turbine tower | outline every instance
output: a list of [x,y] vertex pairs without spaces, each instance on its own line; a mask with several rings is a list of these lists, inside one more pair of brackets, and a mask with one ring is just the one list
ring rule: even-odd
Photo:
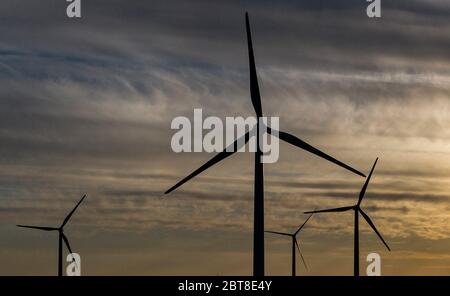
[[[254,222],[253,245],[253,276],[264,276],[264,180],[263,165],[261,158],[263,154],[258,144],[260,135],[259,134],[260,129],[264,128],[257,119],[256,132],[256,146],[254,168]],[[250,94],[255,113],[258,119],[263,116],[261,101],[256,70],[248,12],[245,15],[249,59],[250,81]],[[168,194],[202,172],[233,154],[249,141],[250,135],[249,131],[203,165],[169,189],[164,194]],[[366,176],[357,170],[341,162],[308,144],[295,136],[285,132],[278,131],[278,136],[276,132],[273,135],[284,141],[325,159],[354,173],[364,177]],[[267,127],[267,132],[272,135],[271,127]]]
[[378,160],[377,157],[369,174],[360,192],[358,201],[355,205],[351,206],[343,207],[321,210],[305,212],[305,213],[315,213],[338,212],[343,212],[351,210],[355,211],[354,212],[354,276],[359,276],[359,214],[363,215],[362,216],[371,227],[389,251],[392,251],[388,245],[383,238],[368,215],[361,209],[361,203],[363,199],[373,172]]
[[265,231],[266,233],[270,233],[278,235],[289,236],[292,240],[292,276],[296,276],[296,247],[301,257],[303,263],[306,269],[308,269],[307,265],[301,252],[299,246],[296,236],[300,231],[306,224],[313,214],[311,214],[306,220],[298,229],[296,232],[292,233],[288,233],[272,231]]
[[58,239],[59,243],[58,252],[58,276],[62,276],[63,272],[62,270],[63,260],[62,255],[63,257],[62,243],[64,240],[64,243],[68,249],[70,253],[73,253],[70,246],[68,239],[64,233],[64,227],[83,200],[85,199],[86,195],[84,195],[81,199],[68,215],[65,218],[61,226],[57,227],[47,227],[28,225],[16,225],[19,227],[27,228],[36,229],[44,231],[58,231]]

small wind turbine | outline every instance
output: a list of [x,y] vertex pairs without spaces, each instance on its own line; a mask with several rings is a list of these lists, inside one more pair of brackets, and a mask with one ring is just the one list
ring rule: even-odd
[[[246,12],[245,17],[248,49],[250,77],[250,96],[255,113],[257,117],[256,134],[256,148],[254,166],[254,218],[253,241],[253,276],[264,276],[264,169],[262,161],[263,152],[258,144],[260,141],[260,130],[264,129],[264,125],[259,119],[263,116],[262,107],[257,75],[252,42],[250,24],[248,14]],[[221,152],[217,154],[199,168],[167,190],[165,194],[170,193],[188,181],[219,162],[232,155],[249,141],[251,131],[249,131],[226,148]],[[357,170],[328,155],[293,135],[279,130],[277,137],[281,140],[316,155],[360,176],[365,177],[365,175]],[[272,135],[276,135],[277,133],[267,126],[267,132]]]
[[307,213],[314,213],[337,212],[343,212],[353,210],[355,215],[354,228],[354,275],[359,277],[359,214],[361,214],[368,224],[369,224],[389,251],[392,251],[381,235],[368,215],[362,210],[360,206],[363,199],[371,177],[377,162],[379,158],[377,158],[374,163],[369,175],[366,180],[360,192],[358,201],[356,205],[329,209],[304,212]]
[[63,240],[70,253],[73,253],[70,246],[69,242],[65,234],[64,233],[64,227],[83,200],[85,199],[86,195],[84,195],[74,208],[72,210],[65,218],[63,222],[60,227],[44,227],[40,226],[24,225],[16,225],[19,227],[35,229],[46,231],[58,231],[59,236],[58,265],[58,276],[62,276],[63,255],[62,246],[62,242]]
[[306,220],[298,229],[296,232],[292,233],[288,233],[272,231],[265,231],[266,233],[270,233],[280,235],[287,236],[291,237],[292,241],[292,276],[296,276],[296,253],[295,249],[297,248],[298,251],[301,257],[303,263],[306,269],[308,269],[307,265],[301,252],[299,246],[296,236],[300,231],[306,224],[313,214],[311,214]]

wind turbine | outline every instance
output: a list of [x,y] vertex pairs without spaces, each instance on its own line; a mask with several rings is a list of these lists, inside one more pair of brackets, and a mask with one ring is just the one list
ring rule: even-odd
[[296,247],[301,257],[303,263],[306,269],[308,269],[307,265],[301,252],[299,246],[296,236],[300,231],[306,224],[313,214],[311,214],[306,220],[298,229],[296,232],[292,233],[288,233],[272,231],[265,231],[266,233],[270,233],[278,235],[288,236],[291,237],[292,241],[292,276],[296,276],[296,249],[295,251]]
[[390,251],[392,251],[381,235],[368,215],[362,210],[360,206],[363,199],[370,180],[378,159],[377,157],[369,174],[360,192],[358,201],[355,205],[351,206],[343,207],[321,210],[310,211],[304,213],[314,213],[337,212],[343,212],[351,210],[355,211],[354,212],[354,273],[355,276],[359,276],[359,214],[363,215],[362,216],[375,232],[386,247]]
[[59,236],[58,241],[59,239],[58,260],[58,276],[62,276],[63,253],[62,246],[62,242],[63,240],[70,253],[73,253],[70,246],[68,239],[64,233],[64,227],[83,200],[85,199],[86,195],[84,195],[81,199],[68,215],[65,218],[61,226],[57,227],[47,227],[28,225],[16,225],[19,227],[35,229],[46,231],[58,231]]
[[[264,182],[263,165],[261,158],[263,154],[258,144],[256,145],[254,168],[254,216],[253,261],[253,276],[264,276]],[[249,59],[250,81],[250,94],[255,113],[258,119],[263,116],[261,101],[253,50],[250,26],[248,12],[245,15]],[[166,195],[202,172],[233,154],[240,148],[239,145],[244,145],[249,141],[250,135],[249,131],[211,159],[165,192]],[[364,174],[317,149],[291,134],[285,132],[279,131],[277,136],[282,140],[307,151],[325,159],[354,173],[364,177]],[[260,126],[260,122],[257,119],[256,132],[256,143],[259,143],[259,130],[265,126]],[[273,134],[271,128],[267,126],[267,133]],[[235,148],[229,149],[231,147]]]

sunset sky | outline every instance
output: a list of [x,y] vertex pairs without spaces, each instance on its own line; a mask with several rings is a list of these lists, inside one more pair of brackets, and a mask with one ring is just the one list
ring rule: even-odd
[[[365,274],[367,253],[380,253],[383,275],[450,275],[450,0],[382,0],[382,18],[367,18],[365,0],[217,1],[154,0],[150,1],[82,0],[82,19],[66,18],[66,1],[2,0],[0,10],[0,275],[56,275],[58,242],[56,234],[18,228],[16,224],[57,226],[85,192],[88,196],[64,230],[74,250],[81,255],[83,275],[250,275],[252,271],[253,191],[253,153],[237,153],[168,195],[162,193],[213,156],[207,153],[174,153],[171,149],[171,121],[179,115],[193,119],[193,108],[202,108],[205,116],[254,116],[249,93],[248,58],[244,18],[245,11],[249,12],[264,115],[280,117],[280,127],[368,175],[376,156],[380,158],[362,205],[393,250],[389,253],[364,220],[360,219],[361,274]],[[277,163],[265,165],[265,229],[291,233],[307,218],[303,211],[355,204],[365,179],[280,141],[280,157]],[[299,275],[353,275],[353,215],[349,212],[314,215],[298,238],[309,270],[298,263]],[[289,238],[265,235],[266,275],[290,275],[291,249]]]

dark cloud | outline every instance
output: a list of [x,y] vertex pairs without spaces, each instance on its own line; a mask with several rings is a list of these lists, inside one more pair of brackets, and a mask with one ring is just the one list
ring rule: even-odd
[[[428,86],[429,79],[418,80],[414,74],[443,73],[434,61],[448,62],[448,37],[442,28],[448,24],[448,7],[441,2],[403,1],[383,4],[383,22],[365,17],[365,3],[360,1],[290,1],[281,3],[250,1],[243,5],[239,2],[194,1],[187,5],[179,1],[138,1],[131,5],[122,1],[91,1],[83,4],[84,17],[80,20],[70,20],[64,17],[65,3],[30,3],[26,1],[4,1],[1,14],[3,22],[8,23],[1,30],[3,40],[0,49],[0,76],[2,80],[2,131],[5,150],[26,153],[32,150],[73,152],[75,143],[81,143],[77,150],[86,149],[83,154],[108,155],[126,153],[122,143],[134,142],[127,148],[161,145],[155,140],[165,136],[156,132],[157,127],[167,130],[168,122],[162,121],[131,122],[126,118],[106,118],[105,106],[118,104],[149,104],[173,106],[189,91],[193,96],[207,92],[192,104],[191,99],[184,108],[162,109],[161,117],[200,105],[235,112],[234,103],[239,95],[240,104],[250,105],[242,97],[247,89],[245,38],[243,27],[243,12],[248,9],[252,16],[258,61],[264,79],[262,87],[268,99],[263,101],[270,111],[280,112],[271,98],[277,97],[292,86],[284,85],[282,78],[292,83],[296,78],[263,71],[274,67],[281,70],[301,69],[301,92],[293,94],[303,103],[310,99],[324,101],[331,97],[344,97],[355,103],[355,108],[364,108],[370,101],[385,100],[398,101],[432,93],[436,96],[447,94],[448,87]],[[312,134],[327,133],[328,124],[312,128],[307,124],[303,129]],[[144,131],[150,124],[154,137],[144,142]],[[444,127],[441,123],[430,119],[425,126],[435,125],[434,131]],[[376,132],[381,136],[393,134],[390,129],[378,128]],[[293,125],[295,117],[286,113],[284,124]],[[405,72],[401,77],[386,74],[385,70]],[[394,66],[399,59],[416,63]],[[410,132],[397,131],[396,136],[411,136]],[[364,119],[355,117],[355,124],[364,124]],[[220,103],[222,97],[228,97],[229,103]],[[112,117],[121,110],[109,110]],[[132,154],[142,154],[148,151],[132,151]],[[135,131],[130,139],[129,129]],[[380,63],[391,59],[394,63]],[[333,77],[330,72],[339,72]]]

